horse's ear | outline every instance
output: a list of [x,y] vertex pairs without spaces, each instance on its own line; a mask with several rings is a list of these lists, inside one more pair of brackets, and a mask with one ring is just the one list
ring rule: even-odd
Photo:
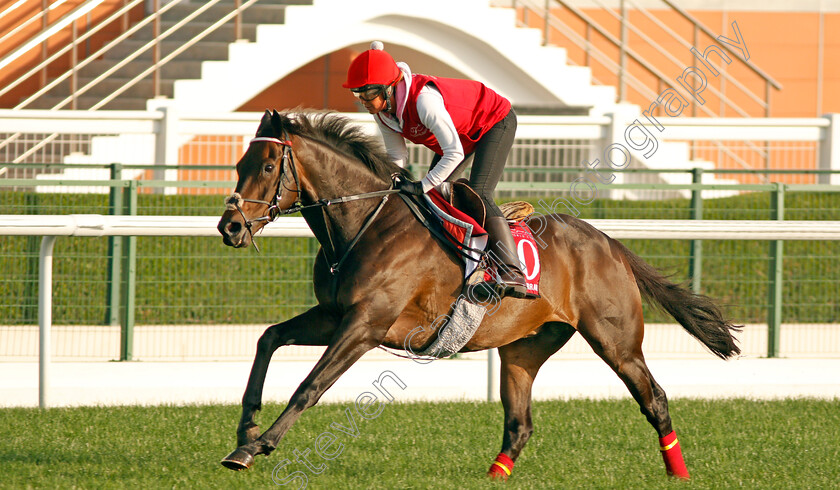
[[279,129],[283,127],[282,126],[281,115],[275,110],[274,110],[271,115],[270,119],[272,126],[278,133],[279,135]]
[[267,129],[271,128],[272,123],[271,118],[271,114],[269,110],[266,110],[262,118],[256,134],[259,136],[264,135],[263,132]]

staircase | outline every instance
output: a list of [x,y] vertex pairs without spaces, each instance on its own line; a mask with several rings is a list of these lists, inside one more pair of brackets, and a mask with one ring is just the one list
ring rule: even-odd
[[[94,60],[75,72],[75,82],[68,78],[34,100],[18,105],[14,108],[40,109],[71,108],[67,100],[72,94],[71,85],[81,88],[91,87],[74,99],[72,105],[81,110],[97,109],[114,110],[145,110],[149,99],[173,96],[175,80],[200,77],[202,62],[227,59],[230,44],[237,42],[254,42],[258,23],[284,23],[286,6],[305,4],[306,0],[260,0],[242,11],[239,21],[234,18],[213,28],[225,16],[231,14],[239,3],[233,0],[220,0],[206,9],[207,1],[181,0],[171,5],[164,1],[162,8],[166,9],[158,18],[144,26]],[[138,80],[133,80],[160,60],[164,60],[175,51],[189,43],[194,44],[161,66],[158,71]],[[162,34],[171,33],[158,43],[154,43],[156,31]],[[120,95],[103,104],[103,99],[122,89]],[[201,12],[186,23],[181,22],[203,8]],[[96,79],[109,71],[114,72],[100,81]],[[130,56],[134,59],[123,66],[118,66]]]

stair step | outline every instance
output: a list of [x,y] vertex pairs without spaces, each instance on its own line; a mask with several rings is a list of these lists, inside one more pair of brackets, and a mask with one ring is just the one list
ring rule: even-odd
[[[110,77],[99,82],[84,93],[83,96],[94,97],[101,99],[110,95],[128,84],[131,78],[120,78]],[[140,80],[120,94],[118,97],[135,97],[154,98],[153,82],[151,75]],[[168,79],[160,78],[160,95],[171,97],[173,94],[175,79]],[[70,94],[69,87],[70,87],[69,80],[65,80],[50,91],[49,95],[66,97]],[[77,85],[80,89],[92,80],[85,78],[78,78]]]
[[[241,17],[243,22],[252,23],[282,24],[285,20],[285,5],[263,5],[258,3],[250,7],[243,12]],[[161,21],[180,21],[199,8],[200,4],[196,2],[195,3],[181,4],[175,5],[161,15]],[[217,21],[233,10],[232,4],[216,4],[206,10],[193,19],[192,22],[208,22],[212,23]]]
[[[179,56],[174,59],[160,68],[160,74],[161,78],[170,79],[193,79],[200,78],[201,72],[201,60],[181,60]],[[107,59],[95,61],[81,69],[78,73],[78,77],[91,79],[97,77],[117,64],[121,60]],[[145,63],[141,62],[135,62],[129,63],[116,71],[112,76],[116,76],[130,79],[138,75],[151,66],[151,62],[147,60]]]
[[546,104],[538,105],[514,104],[513,108],[517,115],[588,115],[592,107],[590,106],[572,106],[550,105]]
[[[194,21],[180,27],[167,37],[168,40],[180,40],[184,41],[192,39],[211,27],[213,23],[209,22],[198,22]],[[232,20],[217,28],[203,37],[201,42],[208,41],[215,41],[232,42],[237,40],[235,33],[235,28],[234,21]],[[241,26],[241,38],[253,41],[256,39],[256,23],[245,23],[243,22]],[[146,26],[131,36],[131,40],[141,40],[148,41],[153,39],[154,35],[152,26]],[[166,32],[176,24],[176,22],[169,21],[160,23],[160,33]]]
[[[313,1],[311,0],[259,0],[256,5],[286,6],[299,5],[312,5]],[[186,2],[182,2],[182,4],[203,5],[207,0],[187,0]],[[215,5],[220,5],[235,6],[235,0],[221,0]],[[244,4],[246,0],[240,0],[240,4]]]
[[[186,60],[195,60],[199,61],[208,60],[228,60],[228,52],[229,42],[215,41],[202,41],[197,43],[178,55],[175,59]],[[104,55],[106,60],[120,60],[124,59],[147,44],[147,41],[129,39],[116,46]],[[184,41],[176,41],[165,40],[160,43],[160,53],[161,59],[184,45]],[[137,60],[153,60],[153,48],[149,48],[134,59]]]
[[[101,108],[104,110],[146,110],[147,97],[119,97]],[[30,109],[50,109],[63,100],[66,96],[46,96],[40,98],[28,107]],[[84,95],[77,99],[77,108],[80,110],[86,110],[102,100],[101,97],[96,97]],[[71,105],[67,104],[63,109],[69,109]]]

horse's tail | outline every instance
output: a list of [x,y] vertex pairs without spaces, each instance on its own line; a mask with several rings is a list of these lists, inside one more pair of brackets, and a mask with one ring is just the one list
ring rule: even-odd
[[697,294],[682,286],[672,283],[655,268],[633,253],[619,242],[615,241],[621,248],[631,268],[641,293],[652,305],[660,307],[672,316],[694,337],[720,358],[726,359],[739,354],[740,350],[732,333],[741,331],[742,326],[734,325],[724,317],[718,306],[707,296]]

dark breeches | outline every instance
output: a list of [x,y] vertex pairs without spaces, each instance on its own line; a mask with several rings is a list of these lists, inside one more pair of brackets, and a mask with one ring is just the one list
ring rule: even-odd
[[[481,197],[485,204],[488,217],[504,215],[496,204],[493,196],[495,188],[502,175],[506,161],[514,140],[517,126],[517,118],[512,108],[507,116],[486,132],[476,145],[473,153],[466,158],[453,172],[448,180],[453,181],[461,174],[472,156],[472,166],[469,179],[469,184]],[[437,164],[441,157],[440,155],[435,155],[430,166],[430,170]]]

